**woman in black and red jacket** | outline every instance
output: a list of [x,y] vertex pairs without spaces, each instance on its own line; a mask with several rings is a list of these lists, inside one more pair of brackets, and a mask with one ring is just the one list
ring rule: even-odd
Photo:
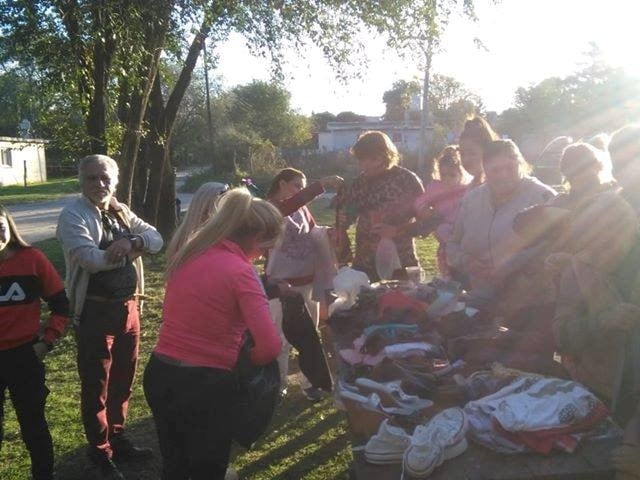
[[[60,337],[68,321],[69,305],[61,278],[53,266],[41,251],[28,245],[20,236],[10,215],[4,206],[0,205],[0,448],[3,440],[3,427],[5,390],[9,391],[18,420],[23,439],[30,454],[32,466],[32,479],[37,480],[53,480],[53,446],[44,412],[46,398],[49,392],[45,384],[45,372],[43,359],[52,348],[55,340]],[[41,299],[47,301],[51,314],[48,322],[42,333],[40,327]]]

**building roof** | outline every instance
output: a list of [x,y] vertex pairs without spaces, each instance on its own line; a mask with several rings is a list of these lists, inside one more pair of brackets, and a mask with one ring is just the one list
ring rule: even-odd
[[30,138],[10,137],[0,136],[0,142],[16,143],[21,144],[46,144],[50,142],[50,140],[38,138]]
[[[326,127],[327,131],[350,130],[419,130],[421,127],[419,122],[390,121],[380,120],[364,120],[366,121],[350,122],[328,122]],[[428,125],[426,130],[431,130],[434,128]]]

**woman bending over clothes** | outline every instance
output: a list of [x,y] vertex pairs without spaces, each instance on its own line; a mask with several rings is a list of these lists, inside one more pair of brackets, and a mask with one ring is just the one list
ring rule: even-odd
[[163,459],[163,479],[224,479],[227,468],[234,426],[237,421],[234,407],[239,401],[234,372],[245,335],[248,331],[254,343],[250,358],[254,365],[264,365],[275,360],[280,352],[281,342],[270,315],[264,290],[252,264],[266,250],[273,247],[281,232],[283,220],[278,210],[269,202],[252,197],[246,189],[233,189],[220,198],[217,212],[168,261],[166,290],[163,308],[163,321],[156,346],[144,374],[144,391],[154,417]]

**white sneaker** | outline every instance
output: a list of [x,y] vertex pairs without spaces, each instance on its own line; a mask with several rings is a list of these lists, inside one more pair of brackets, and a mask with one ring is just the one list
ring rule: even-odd
[[416,411],[403,407],[384,407],[381,402],[380,398],[376,393],[372,393],[368,396],[366,396],[346,390],[348,391],[341,391],[340,396],[342,400],[348,400],[357,404],[362,408],[367,410],[379,412],[389,416],[392,415],[406,415],[404,416],[412,415]]
[[372,436],[365,446],[365,457],[368,462],[374,464],[387,464],[402,463],[404,453],[409,446],[411,437],[401,428],[389,425],[387,418],[380,425],[378,433]]
[[444,449],[432,441],[431,435],[426,426],[418,425],[410,439],[410,445],[403,455],[403,471],[406,471],[412,478],[427,478],[444,460]]
[[228,467],[224,479],[225,480],[239,480],[239,478],[238,474],[235,470],[230,467]]
[[466,451],[467,447],[466,434],[468,426],[467,418],[462,409],[458,408],[449,408],[434,416],[426,426],[417,426],[411,439],[411,444],[404,456],[404,467],[409,474],[417,478],[425,478],[432,473],[434,469],[445,461],[456,457]]
[[377,393],[381,398],[383,403],[417,411],[431,407],[434,403],[430,400],[422,399],[417,396],[406,394],[402,389],[399,382],[380,383],[367,378],[357,378],[354,383],[359,387],[365,390]]

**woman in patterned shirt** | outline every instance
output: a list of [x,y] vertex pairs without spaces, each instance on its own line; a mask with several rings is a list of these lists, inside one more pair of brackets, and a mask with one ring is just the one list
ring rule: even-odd
[[345,213],[340,220],[340,228],[346,229],[349,225],[357,221],[355,241],[356,245],[353,267],[366,273],[372,281],[378,280],[375,263],[376,252],[379,242],[383,236],[391,237],[396,244],[402,268],[410,266],[418,266],[413,237],[400,229],[390,229],[386,227],[406,224],[413,216],[412,207],[415,201],[424,191],[422,184],[416,174],[398,165],[399,155],[397,148],[385,133],[378,131],[368,131],[361,135],[351,151],[358,161],[361,173],[351,185],[341,191],[338,201]]

